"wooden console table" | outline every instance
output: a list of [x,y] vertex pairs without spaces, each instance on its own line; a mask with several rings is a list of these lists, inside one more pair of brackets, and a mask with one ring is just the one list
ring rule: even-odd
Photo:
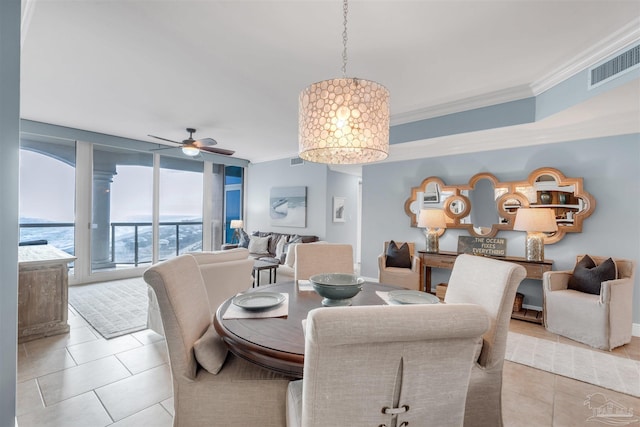
[[68,312],[68,263],[72,262],[77,258],[50,245],[19,246],[18,315],[18,343],[56,334],[66,333],[70,330],[67,322]]
[[[441,251],[438,253],[428,253],[424,251],[418,251],[421,261],[423,267],[421,272],[425,277],[420,279],[424,286],[424,290],[433,294],[431,287],[431,269],[435,268],[452,269],[456,259],[459,254],[457,252]],[[519,264],[525,268],[527,274],[525,278],[541,280],[544,272],[552,270],[553,260],[545,260],[540,262],[534,261],[529,261],[522,257],[508,257],[491,257],[491,258]],[[529,321],[542,324],[542,313],[535,310],[522,309],[518,312],[513,313],[512,318]]]

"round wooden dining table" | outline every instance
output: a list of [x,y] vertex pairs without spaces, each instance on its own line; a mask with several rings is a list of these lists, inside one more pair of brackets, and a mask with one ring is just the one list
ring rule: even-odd
[[[297,378],[302,378],[304,362],[305,339],[303,329],[302,320],[306,318],[309,311],[322,306],[321,302],[323,298],[312,290],[299,290],[295,282],[286,282],[248,290],[247,292],[261,292],[265,291],[285,293],[289,293],[289,302],[288,313],[287,317],[267,318],[256,318],[222,319],[233,298],[229,298],[218,308],[214,317],[214,327],[226,343],[231,352],[238,356],[264,367]],[[370,282],[365,282],[361,292],[352,299],[352,306],[381,305],[386,303],[376,294],[376,290],[386,292],[403,288]]]

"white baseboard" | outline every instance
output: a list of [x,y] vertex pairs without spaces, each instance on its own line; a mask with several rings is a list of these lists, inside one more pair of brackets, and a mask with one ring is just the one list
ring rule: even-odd
[[632,324],[632,336],[640,337],[640,325],[639,323],[636,323]]

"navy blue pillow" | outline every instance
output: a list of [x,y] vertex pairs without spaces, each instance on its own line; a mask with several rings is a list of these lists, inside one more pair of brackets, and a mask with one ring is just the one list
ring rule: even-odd
[[615,262],[610,258],[606,260],[597,266],[591,256],[585,255],[576,265],[568,283],[568,288],[578,291],[591,294],[599,295],[601,290],[601,283],[605,281],[614,280],[617,278],[617,268]]
[[393,240],[389,242],[386,253],[386,267],[411,268],[411,259],[409,247],[407,243],[403,243],[398,249],[397,245]]
[[249,243],[250,239],[248,234],[242,229],[240,230],[240,234],[238,246],[241,247],[248,248]]

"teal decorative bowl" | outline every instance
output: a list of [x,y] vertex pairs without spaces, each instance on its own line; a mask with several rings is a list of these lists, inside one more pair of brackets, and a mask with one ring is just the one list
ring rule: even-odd
[[312,276],[309,279],[315,291],[324,298],[322,302],[323,306],[344,306],[351,305],[351,298],[355,296],[361,291],[364,280],[356,275],[352,274],[338,273],[324,273]]

